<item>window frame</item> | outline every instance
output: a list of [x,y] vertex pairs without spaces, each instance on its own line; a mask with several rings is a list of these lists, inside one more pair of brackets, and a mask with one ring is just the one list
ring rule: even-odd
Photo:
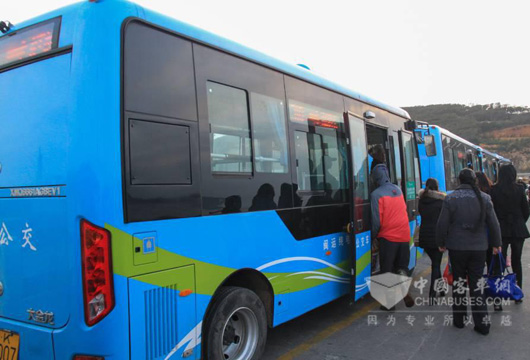
[[[208,89],[208,83],[211,83],[225,87],[232,88],[238,90],[243,91],[245,95],[246,109],[247,120],[248,124],[248,129],[250,148],[250,153],[249,160],[251,171],[249,172],[220,171],[214,171],[213,168],[212,153],[213,155],[213,143],[210,139],[210,168],[211,174],[215,177],[245,177],[250,178],[254,177],[256,171],[255,166],[254,144],[253,131],[253,127],[251,115],[249,91],[243,88],[226,84],[216,81],[208,80],[206,86]],[[208,107],[208,123],[210,131],[210,137],[214,134],[212,131],[212,124],[210,120],[210,110]],[[208,101],[208,94],[205,100]]]

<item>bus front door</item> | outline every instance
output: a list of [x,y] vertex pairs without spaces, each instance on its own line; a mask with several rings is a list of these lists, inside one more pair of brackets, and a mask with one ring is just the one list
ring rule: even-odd
[[404,131],[399,131],[400,149],[400,153],[402,168],[403,179],[402,184],[402,190],[405,197],[411,232],[410,249],[410,258],[409,269],[413,269],[416,265],[417,251],[413,241],[413,236],[415,229],[419,224],[417,217],[418,194],[421,186],[421,180],[419,170],[419,162],[415,143],[412,134]]
[[370,195],[369,166],[367,148],[367,141],[365,121],[361,118],[356,116],[351,113],[346,113],[345,118],[349,147],[350,170],[349,179],[352,197],[351,201],[349,235],[353,238],[352,247],[352,273],[356,275],[352,277],[352,297],[356,300],[369,293],[369,281],[372,271],[372,253],[371,248],[372,244],[370,230],[371,226],[370,219],[370,205],[369,201]]

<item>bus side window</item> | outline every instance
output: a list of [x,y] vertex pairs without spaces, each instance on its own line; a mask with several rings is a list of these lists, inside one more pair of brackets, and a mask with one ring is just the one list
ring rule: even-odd
[[369,192],[368,159],[366,135],[365,125],[364,121],[356,117],[350,115],[349,120],[350,134],[358,135],[350,138],[353,155],[353,166],[354,186],[356,205],[360,201],[369,201]]
[[414,152],[414,144],[412,139],[412,135],[404,132],[402,132],[403,146],[403,155],[405,163],[405,178],[406,200],[414,200],[416,197],[416,189],[419,184],[418,184],[416,176],[415,171],[416,158]]
[[246,91],[228,86],[212,82],[207,82],[208,95],[207,99],[210,128],[211,170],[214,174],[230,173],[235,174],[252,174],[253,171],[248,104],[247,95]]
[[454,159],[454,153],[451,142],[451,138],[450,138],[442,134],[442,139],[444,158],[444,166],[446,182],[446,190],[454,190],[456,187],[456,179]]
[[346,202],[348,185],[347,172],[347,151],[345,138],[343,118],[342,114],[289,99],[290,121],[307,126],[305,131],[295,130],[295,150],[296,156],[298,189],[302,195],[309,197],[306,206]]
[[137,20],[127,21],[124,29],[123,68],[122,86],[123,92],[123,168],[124,197],[125,201],[124,218],[125,222],[134,222],[192,217],[201,215],[201,200],[200,185],[198,116],[197,112],[192,45],[190,41],[143,23]]
[[263,173],[288,173],[288,160],[289,156],[288,149],[286,125],[284,100],[282,100],[256,93],[251,93],[251,102],[252,124],[254,143],[254,155],[256,171]]
[[147,114],[163,116],[173,118],[197,121],[197,115],[192,47],[191,42],[138,22],[133,21],[127,25],[125,33],[124,84],[124,97],[126,110]]

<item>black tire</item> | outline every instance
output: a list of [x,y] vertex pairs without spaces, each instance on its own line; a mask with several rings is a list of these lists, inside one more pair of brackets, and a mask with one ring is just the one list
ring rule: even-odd
[[[267,315],[264,305],[261,300],[254,292],[244,288],[236,287],[223,287],[215,296],[205,322],[203,333],[205,337],[203,358],[207,360],[259,360],[265,348],[267,333]],[[233,324],[239,326],[247,322],[240,322],[248,317],[251,324],[253,324],[254,316],[256,321],[255,326],[251,325],[253,336],[242,336],[240,338],[236,332],[232,336]],[[245,344],[246,338],[252,338],[247,347],[253,349],[250,355],[240,355],[238,358],[237,349],[234,355],[226,357],[235,349],[242,348]],[[239,346],[237,340],[238,336],[240,340]],[[246,331],[247,335],[252,331]],[[246,354],[250,353],[246,350]]]

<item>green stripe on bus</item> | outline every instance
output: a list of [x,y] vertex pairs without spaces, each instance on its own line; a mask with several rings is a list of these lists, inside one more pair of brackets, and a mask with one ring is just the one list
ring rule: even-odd
[[[128,278],[178,267],[190,265],[195,265],[196,283],[196,291],[201,294],[212,295],[224,280],[237,269],[212,264],[176,254],[161,248],[157,248],[158,260],[152,263],[140,265],[134,265],[134,248],[143,245],[142,241],[136,237],[132,242],[133,236],[108,224],[104,227],[112,233],[112,240],[113,267],[114,273]],[[347,275],[331,267],[314,270],[325,275],[302,273],[263,273],[270,281],[275,294],[287,289],[291,292],[305,290],[332,281],[341,279],[345,281],[349,279]],[[335,265],[344,269],[349,269],[349,262],[345,261]],[[151,285],[162,286],[168,282],[160,278],[160,282],[152,281]],[[360,261],[365,267],[369,263],[364,255]],[[316,278],[308,279],[308,277],[326,277],[330,280]]]

